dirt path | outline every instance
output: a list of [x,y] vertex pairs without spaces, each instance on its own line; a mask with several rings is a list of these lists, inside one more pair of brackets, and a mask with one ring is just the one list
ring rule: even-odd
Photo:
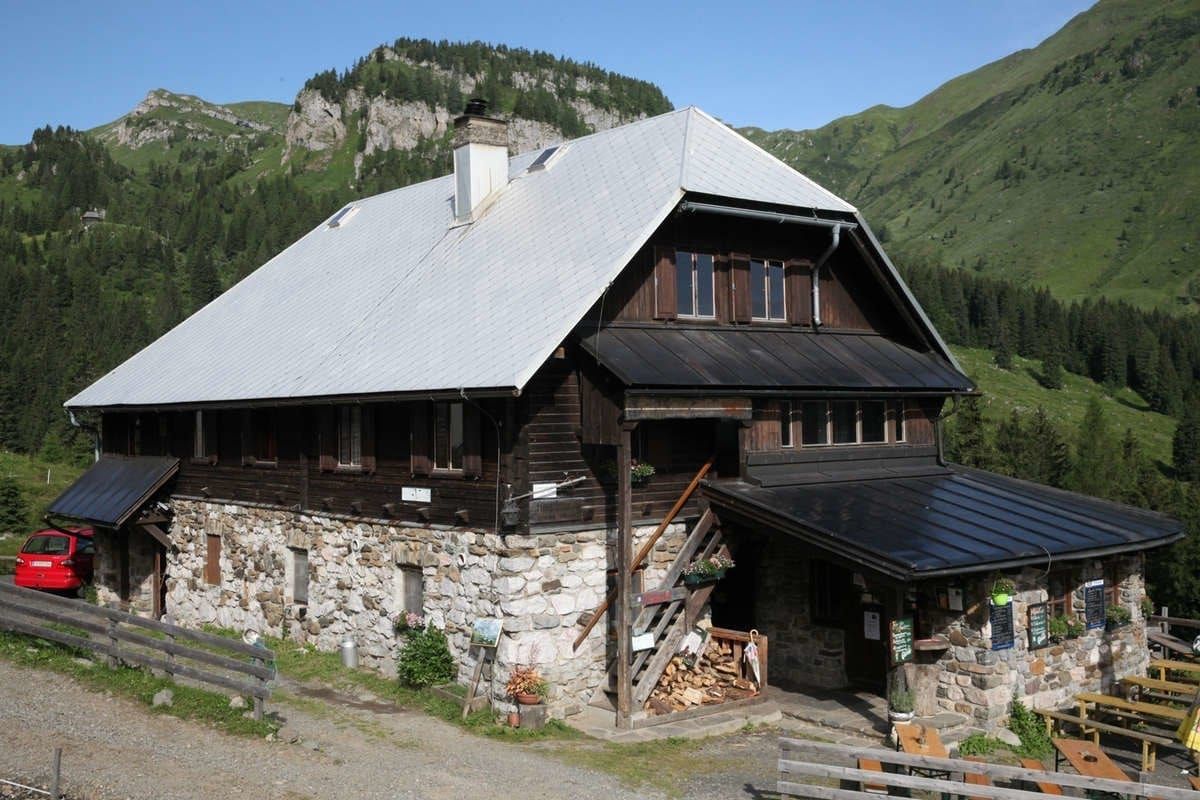
[[0,776],[44,781],[54,746],[64,747],[63,772],[66,787],[74,797],[85,798],[420,798],[453,800],[519,797],[523,800],[564,797],[600,800],[662,796],[645,790],[629,791],[610,775],[577,766],[535,750],[476,737],[420,713],[399,711],[388,713],[351,708],[294,695],[281,696],[275,705],[302,741],[291,744],[229,736],[193,723],[151,713],[128,700],[92,693],[61,676],[0,663]]

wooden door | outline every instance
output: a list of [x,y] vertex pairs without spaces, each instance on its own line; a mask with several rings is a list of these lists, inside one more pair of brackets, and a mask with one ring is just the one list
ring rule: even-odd
[[847,618],[845,630],[845,661],[847,677],[853,685],[873,691],[884,691],[886,687],[887,663],[887,643],[889,624],[889,617],[884,606],[877,603],[861,603],[861,594],[857,588],[850,584],[846,600]]

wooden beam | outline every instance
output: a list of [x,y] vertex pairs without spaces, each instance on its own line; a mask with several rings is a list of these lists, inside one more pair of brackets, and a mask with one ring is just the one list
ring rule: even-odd
[[618,524],[616,550],[617,592],[617,720],[618,727],[628,727],[631,716],[632,686],[631,662],[632,656],[632,622],[630,604],[632,597],[632,571],[631,567],[632,537],[632,489],[631,480],[632,458],[632,434],[637,424],[622,424],[617,456],[618,486]]

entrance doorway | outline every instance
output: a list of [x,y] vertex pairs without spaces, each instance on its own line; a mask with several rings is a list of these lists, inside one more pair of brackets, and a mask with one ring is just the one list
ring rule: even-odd
[[762,541],[738,536],[726,540],[735,565],[716,585],[710,598],[712,621],[715,627],[743,631],[749,631],[756,628],[755,609],[757,602],[758,580],[764,547]]

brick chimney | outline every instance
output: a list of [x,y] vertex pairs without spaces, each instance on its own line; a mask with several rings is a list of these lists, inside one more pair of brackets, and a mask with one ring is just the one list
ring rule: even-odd
[[507,123],[503,120],[487,116],[487,102],[481,99],[470,99],[462,115],[455,119],[453,136],[455,189],[455,217],[460,222],[470,221],[485,200],[508,182],[508,140]]

